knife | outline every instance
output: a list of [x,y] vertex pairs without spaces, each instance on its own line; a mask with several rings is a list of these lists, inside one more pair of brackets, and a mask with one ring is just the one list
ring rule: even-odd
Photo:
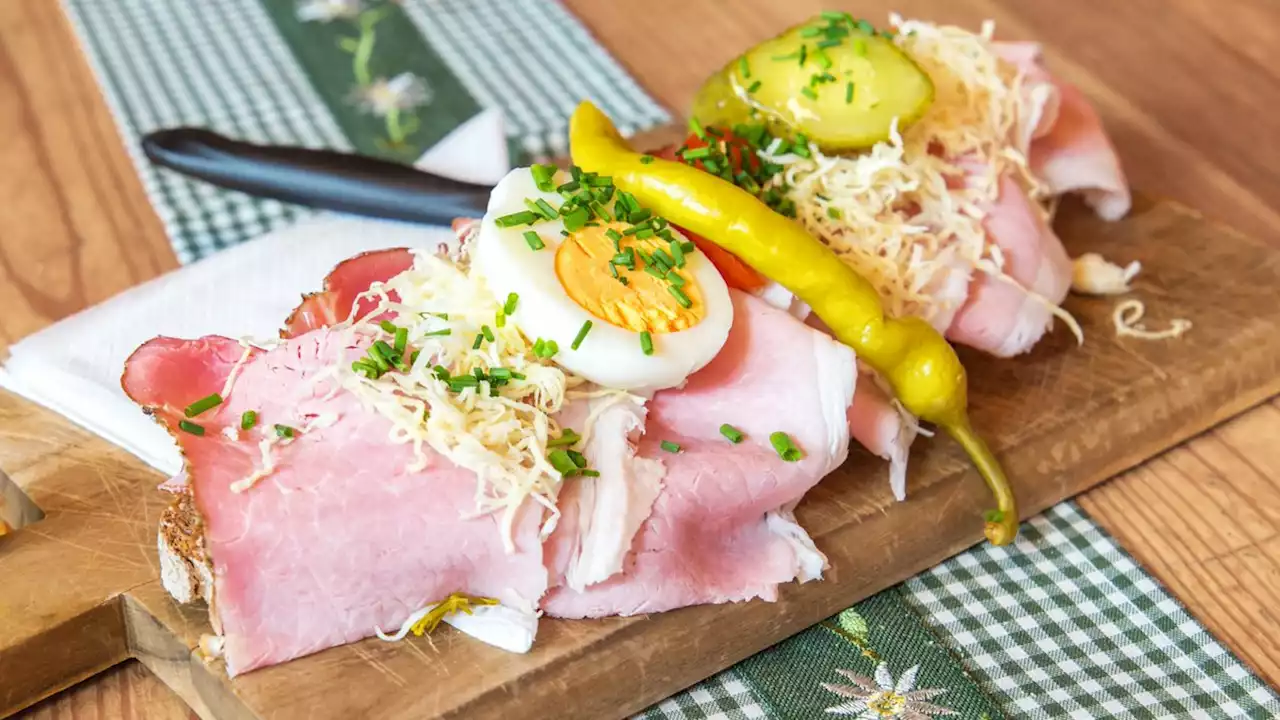
[[220,187],[316,208],[379,218],[447,226],[457,217],[481,217],[485,212],[492,187],[464,182],[424,172],[410,166],[363,155],[297,147],[259,145],[231,139],[202,128],[184,127],[152,132],[141,139],[145,156],[155,164]]

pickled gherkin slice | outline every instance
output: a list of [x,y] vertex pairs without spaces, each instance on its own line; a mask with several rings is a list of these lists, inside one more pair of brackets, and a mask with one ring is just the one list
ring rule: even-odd
[[888,138],[895,117],[900,131],[923,116],[933,101],[934,87],[926,72],[884,34],[878,33],[867,22],[856,20],[845,13],[824,13],[818,18],[797,26],[748,50],[706,81],[696,97],[692,114],[705,125],[725,125],[764,120],[775,134],[787,136],[802,134],[826,150],[835,152],[862,149]]

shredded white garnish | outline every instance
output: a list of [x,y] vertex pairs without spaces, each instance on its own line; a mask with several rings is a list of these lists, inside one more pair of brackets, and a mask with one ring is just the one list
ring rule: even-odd
[[253,351],[253,347],[246,338],[242,338],[239,342],[244,349],[241,356],[232,368],[228,376],[220,393],[221,398],[225,401],[230,397],[234,384],[242,369],[249,359]]
[[[762,158],[785,168],[769,182],[797,204],[797,219],[874,285],[892,317],[919,316],[943,330],[967,296],[968,283],[974,272],[984,272],[1017,285],[1005,272],[1005,257],[988,237],[982,224],[988,210],[998,199],[1001,176],[1010,175],[1035,201],[1044,201],[1046,192],[1032,175],[1019,138],[1029,137],[1037,115],[1037,93],[1025,91],[1019,69],[995,55],[991,42],[992,24],[984,23],[980,33],[892,16],[891,21],[898,33],[895,42],[928,72],[936,89],[935,101],[923,118],[902,133],[894,122],[888,139],[857,155],[827,156],[811,143],[808,158],[792,153],[779,156],[777,143],[759,153]],[[1078,324],[1056,304],[1044,298],[1045,304],[1078,334]],[[1048,209],[1032,202],[1047,217]]]
[[1131,290],[1130,283],[1141,270],[1141,264],[1136,260],[1122,267],[1107,260],[1097,253],[1085,253],[1073,261],[1072,291],[1080,294],[1097,295],[1119,295],[1127,293]]
[[248,476],[231,484],[230,488],[233,493],[240,494],[252,488],[261,480],[272,474],[276,468],[275,458],[273,452],[273,447],[287,440],[274,433],[259,442],[261,465]]
[[1141,321],[1145,313],[1145,305],[1137,299],[1129,299],[1118,304],[1113,313],[1113,321],[1118,337],[1131,337],[1144,340],[1160,340],[1178,338],[1192,328],[1192,324],[1190,320],[1180,318],[1171,320],[1168,328],[1158,331],[1149,330]]
[[[428,252],[417,252],[413,267],[384,284],[376,284],[361,296],[377,304],[364,318],[352,318],[334,327],[368,343],[380,339],[391,345],[394,337],[380,326],[383,321],[408,329],[408,348],[420,353],[408,371],[391,371],[374,380],[352,369],[348,361],[335,369],[341,387],[353,393],[364,405],[391,420],[390,441],[413,446],[416,458],[409,470],[422,470],[429,462],[425,446],[476,475],[476,514],[502,513],[503,538],[508,551],[514,550],[513,527],[519,507],[530,497],[551,512],[547,522],[554,526],[556,497],[563,477],[547,460],[547,441],[560,431],[553,418],[566,401],[566,390],[583,384],[583,380],[532,354],[532,343],[511,323],[497,324],[505,298],[495,298],[479,277],[470,276],[449,260]],[[492,392],[492,382],[483,379],[473,387],[453,388],[435,368],[442,368],[454,379],[480,370],[487,377],[497,367],[519,374]],[[494,338],[472,347],[486,325]]]

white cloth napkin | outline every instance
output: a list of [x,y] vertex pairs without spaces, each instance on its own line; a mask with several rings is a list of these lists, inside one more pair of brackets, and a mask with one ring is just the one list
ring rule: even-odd
[[[124,395],[120,383],[124,362],[139,345],[158,335],[186,338],[217,334],[233,337],[273,338],[303,293],[320,291],[325,276],[338,262],[364,251],[398,246],[432,247],[452,237],[450,229],[335,215],[322,215],[229,249],[140,285],[31,335],[10,348],[8,359],[0,370],[0,386],[47,407],[125,449],[156,469],[171,475],[181,470],[181,458],[171,437]],[[426,153],[415,165],[432,172],[474,182],[494,184],[510,170],[501,116],[497,111],[487,111],[465,123]]]

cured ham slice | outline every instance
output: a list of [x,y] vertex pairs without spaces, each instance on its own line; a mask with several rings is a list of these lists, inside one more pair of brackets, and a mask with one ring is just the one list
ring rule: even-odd
[[[336,361],[349,362],[364,349],[324,329],[309,332],[268,351],[254,351],[241,368],[232,392],[223,404],[194,418],[204,434],[179,429],[186,404],[221,390],[244,352],[238,342],[217,336],[189,341],[159,338],[144,345],[127,362],[123,383],[126,392],[173,432],[186,457],[189,490],[178,499],[193,504],[211,577],[210,614],[215,630],[225,637],[224,656],[231,676],[370,636],[376,628],[397,628],[411,613],[454,592],[497,598],[508,608],[533,607],[547,585],[539,534],[541,516],[532,505],[517,519],[513,533],[515,552],[505,552],[497,517],[463,518],[474,509],[475,476],[427,450],[429,466],[419,473],[408,470],[415,458],[410,446],[389,441],[390,423],[345,392],[334,393],[324,370]],[[243,412],[256,411],[259,420],[252,430],[238,431]],[[294,438],[281,438],[277,425],[293,428]]]
[[[826,562],[791,515],[792,508],[808,490],[846,458],[849,438],[847,415],[852,400],[857,371],[852,350],[752,296],[732,290],[736,319],[723,351],[680,390],[661,391],[652,399],[639,455],[662,460],[667,469],[662,492],[639,533],[622,574],[579,591],[563,585],[548,592],[542,609],[552,616],[577,618],[657,612],[684,606],[761,598],[774,601],[779,583],[818,578]],[[806,454],[800,462],[786,463],[769,444],[770,433],[786,432]],[[731,423],[747,436],[741,444],[730,444],[719,432],[721,423]],[[679,453],[667,453],[660,447],[663,440],[679,444]]]
[[1020,149],[1027,153],[1033,174],[1047,185],[1050,193],[1056,195],[1079,192],[1101,218],[1114,221],[1126,215],[1131,206],[1131,193],[1116,151],[1108,136],[1097,112],[1078,88],[1051,75],[1044,67],[1041,46],[1033,42],[997,42],[992,45],[996,53],[1019,69],[1023,76],[1022,88],[1032,112],[1024,130]]
[[971,281],[968,298],[945,332],[949,339],[1005,358],[1029,351],[1051,326],[1053,318],[1051,306],[1061,304],[1070,288],[1072,266],[1064,248],[1043,215],[1018,184],[1006,175],[1000,179],[998,200],[987,211],[984,227],[990,239],[1000,250],[1004,258],[1004,271],[1017,285],[985,272],[976,271]]
[[1080,193],[1101,219],[1117,221],[1127,214],[1132,204],[1131,193],[1116,152],[1103,127],[1100,117],[1080,90],[1070,84],[1056,80],[1061,99],[1061,108],[1052,131],[1032,144],[1030,158],[1032,172],[1045,182],[1053,194]]

